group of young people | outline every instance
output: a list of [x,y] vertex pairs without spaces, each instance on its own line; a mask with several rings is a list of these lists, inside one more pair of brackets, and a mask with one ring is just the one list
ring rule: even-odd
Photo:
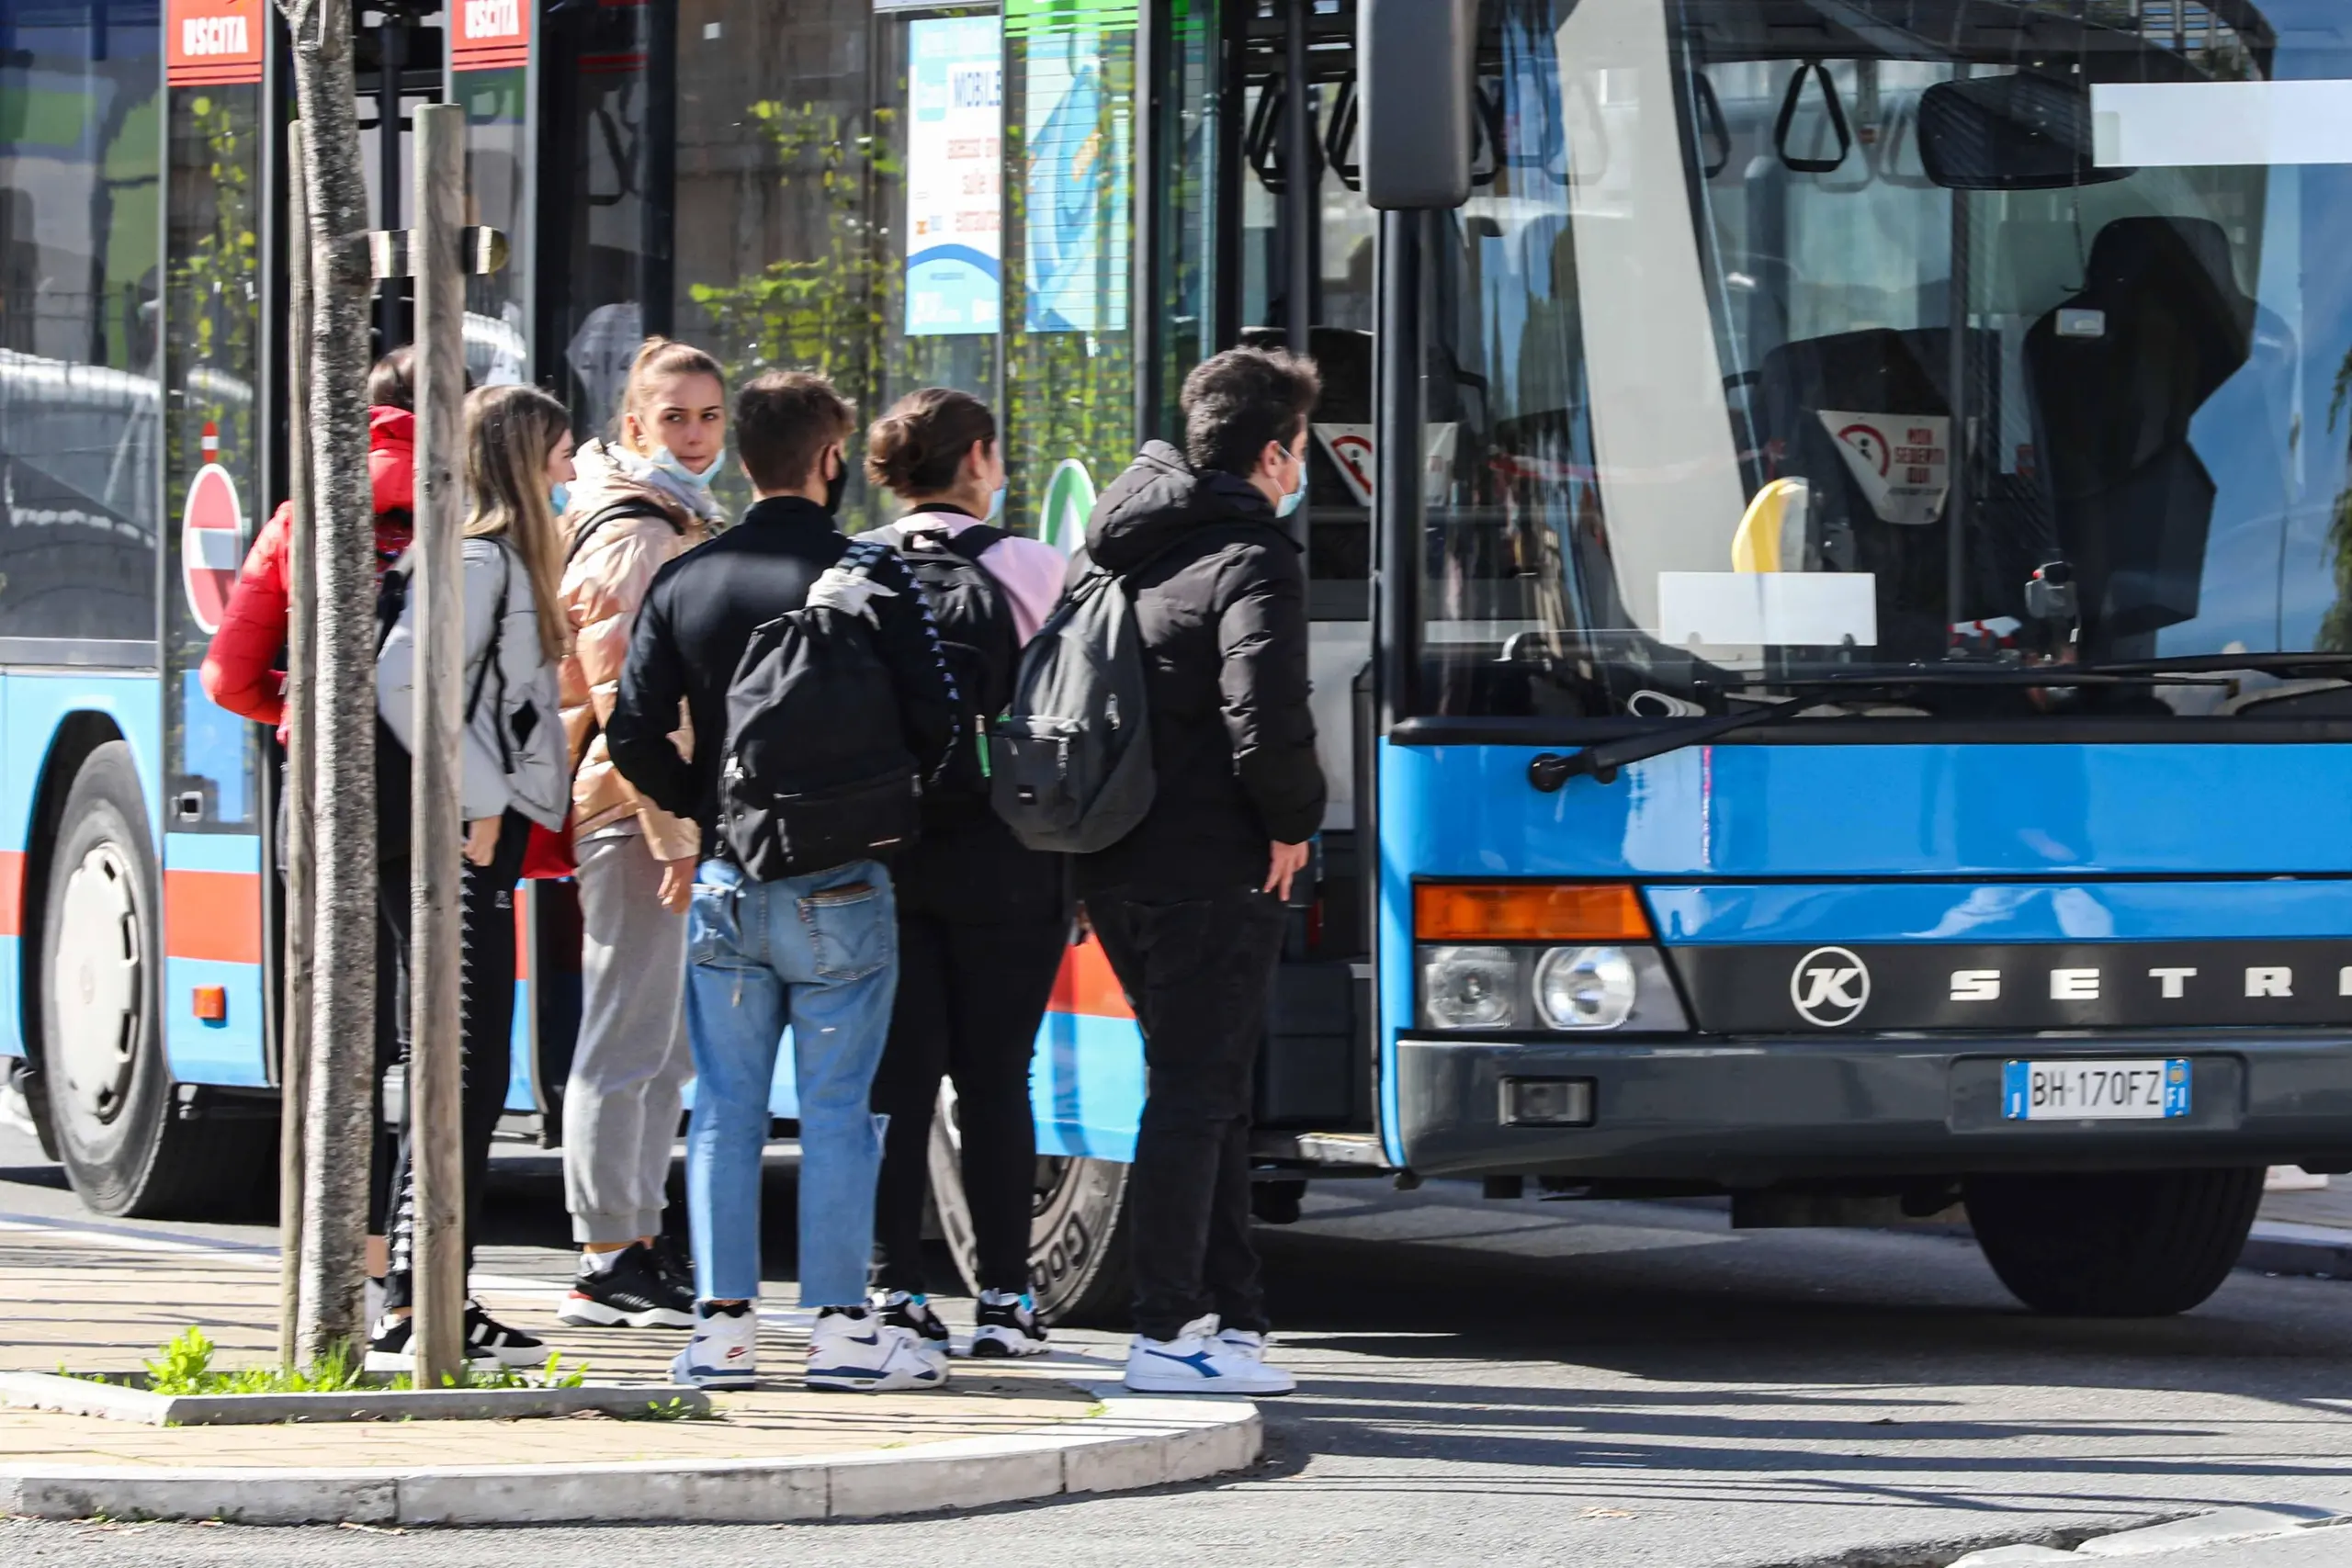
[[[469,1245],[510,1068],[515,886],[526,873],[576,876],[583,917],[582,1022],[562,1107],[567,1199],[582,1256],[563,1322],[691,1328],[673,1375],[708,1387],[747,1387],[758,1379],[761,1179],[776,1056],[788,1032],[799,1111],[799,1304],[815,1313],[804,1377],[810,1387],[872,1392],[944,1384],[952,1336],[927,1299],[922,1239],[932,1117],[943,1077],[954,1079],[981,1287],[968,1354],[1032,1355],[1047,1345],[1027,1281],[1035,1136],[1029,1059],[1065,948],[1091,930],[1141,1023],[1149,1082],[1130,1183],[1137,1305],[1126,1381],[1137,1390],[1287,1393],[1292,1380],[1265,1360],[1266,1320],[1249,1231],[1249,1106],[1288,898],[1325,807],[1308,691],[1304,570],[1284,519],[1302,497],[1317,373],[1304,358],[1238,349],[1203,363],[1184,385],[1185,450],[1152,442],[1101,498],[1078,559],[999,526],[1006,470],[993,415],[967,393],[933,388],[906,397],[864,433],[865,471],[903,514],[854,539],[837,525],[856,415],[820,375],[770,370],[729,395],[720,366],[695,347],[656,338],[636,355],[612,434],[574,449],[569,411],[536,388],[477,389],[466,406],[463,1125]],[[1155,796],[1137,827],[1099,852],[1061,856],[1029,848],[989,805],[987,722],[1005,706],[1022,652],[1089,573],[1114,578],[1143,646]],[[371,389],[379,568],[379,774],[383,848],[379,1066],[389,1071],[406,1049],[407,761],[415,652],[408,574],[411,416],[404,350],[379,366]],[[264,721],[282,720],[286,513],[255,540],[203,675],[215,702]],[[879,728],[909,761],[907,830],[827,858],[823,792],[757,776],[784,756],[799,771]],[[390,1107],[374,1165],[371,1267],[383,1284],[368,1366],[410,1366],[408,1118]],[[793,634],[792,657],[843,674],[830,710],[746,705],[751,667]],[[527,1365],[545,1347],[469,1303],[468,1353],[482,1365]],[[689,1081],[685,1238],[663,1228],[673,1145]],[[711,488],[731,462],[755,498],[730,524]]]

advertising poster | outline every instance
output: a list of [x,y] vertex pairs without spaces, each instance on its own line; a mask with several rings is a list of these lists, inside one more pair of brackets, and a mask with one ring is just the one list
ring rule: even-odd
[[1001,284],[1001,154],[1003,90],[1001,25],[995,17],[918,19],[910,25],[910,98],[905,334],[911,336],[995,333],[1000,326]]
[[1035,30],[1029,39],[1024,83],[1024,135],[1029,155],[1026,175],[1027,330],[1042,332],[1115,333],[1126,330],[1129,303],[1130,130],[1126,102],[1109,94],[1104,78],[1105,28],[1091,19]]

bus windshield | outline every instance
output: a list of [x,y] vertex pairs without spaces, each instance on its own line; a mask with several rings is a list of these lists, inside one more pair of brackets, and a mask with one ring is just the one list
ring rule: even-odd
[[2352,493],[2345,485],[2352,311],[2352,14],[2324,0],[1486,0],[1475,194],[1430,231],[1419,706],[1442,715],[1569,717],[1728,712],[1844,676],[1871,681],[1928,664],[1939,679],[1872,708],[1894,713],[2331,716],[2352,709],[2352,689],[2324,672],[2054,690],[2014,679],[2021,666],[2352,650]]

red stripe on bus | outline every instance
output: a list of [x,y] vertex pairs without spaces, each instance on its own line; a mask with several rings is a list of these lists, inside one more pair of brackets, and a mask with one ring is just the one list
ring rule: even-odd
[[258,874],[166,869],[164,874],[164,905],[166,955],[174,957],[258,965],[264,957],[261,883]]
[[0,852],[0,937],[17,937],[23,934],[25,924],[22,912],[22,902],[26,856],[23,852]]
[[1050,1010],[1062,1013],[1120,1019],[1133,1018],[1124,992],[1101,945],[1090,933],[1081,944],[1068,949],[1049,1002]]

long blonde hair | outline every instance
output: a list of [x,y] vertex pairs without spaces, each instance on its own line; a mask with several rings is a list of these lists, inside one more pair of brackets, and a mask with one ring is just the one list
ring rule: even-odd
[[534,386],[508,385],[478,389],[465,400],[465,443],[469,513],[463,530],[467,537],[501,538],[520,557],[530,580],[543,654],[552,662],[568,652],[570,627],[560,600],[561,554],[547,476],[549,457],[570,430],[570,413],[560,402]]

